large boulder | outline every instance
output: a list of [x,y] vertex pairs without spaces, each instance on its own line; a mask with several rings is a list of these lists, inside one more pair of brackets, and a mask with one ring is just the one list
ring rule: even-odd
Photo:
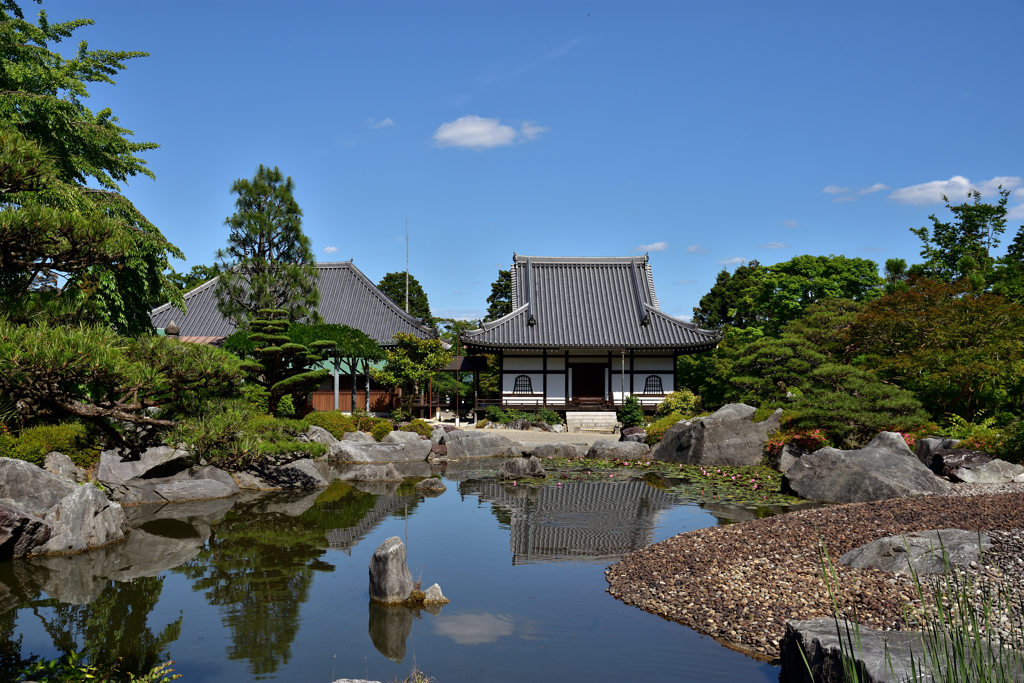
[[125,540],[132,529],[120,504],[110,502],[91,482],[77,487],[45,515],[44,520],[53,529],[46,543],[32,549],[30,554],[52,554],[75,553],[112,544]]
[[399,604],[407,601],[414,589],[410,571],[407,564],[406,549],[404,544],[398,536],[387,538],[375,551],[369,565],[369,594],[372,602],[383,604]]
[[900,434],[883,431],[863,449],[848,451],[826,448],[801,456],[782,476],[782,491],[807,499],[844,503],[859,502],[947,493],[950,485],[937,477],[913,455]]
[[803,456],[807,452],[802,447],[794,443],[786,443],[772,463],[773,468],[781,472],[785,472]]
[[991,539],[986,534],[958,529],[944,529],[917,532],[881,538],[847,552],[840,557],[839,564],[856,568],[866,568],[906,575],[942,574],[948,566],[968,567],[972,562],[977,562],[981,553],[990,550],[992,546]]
[[415,485],[415,490],[428,495],[439,495],[446,491],[446,486],[441,479],[433,477],[429,477],[422,480]]
[[407,444],[418,444],[422,440],[419,434],[415,432],[397,430],[388,433],[382,440],[382,443]]
[[34,517],[42,519],[49,510],[77,488],[75,484],[62,477],[53,474],[35,465],[22,460],[0,457],[0,504],[15,508]]
[[781,408],[761,423],[752,421],[756,408],[743,404],[728,404],[709,416],[678,422],[666,432],[661,442],[656,445],[651,455],[653,459],[672,462],[710,466],[752,466],[758,464],[763,456],[763,449],[771,434],[780,427]]
[[18,559],[27,555],[35,548],[43,545],[49,540],[52,530],[46,522],[39,518],[8,505],[0,505],[0,560]]
[[298,440],[308,442],[314,442],[329,446],[339,441],[327,429],[314,425],[309,427],[306,431],[298,436]]
[[124,461],[116,450],[104,451],[101,455],[96,478],[103,483],[123,484],[132,479],[142,478],[147,479],[156,479],[168,477],[188,469],[194,465],[194,459],[187,450],[165,446],[151,447],[143,452],[137,461]]
[[372,435],[366,432],[358,431],[353,432],[346,432],[343,436],[342,441],[348,442],[365,443],[375,443],[375,440]]
[[329,482],[321,473],[315,463],[308,459],[299,459],[283,465],[262,468],[259,470],[260,478],[275,488],[287,489],[323,488],[329,486]]
[[562,443],[538,444],[533,451],[533,455],[541,459],[556,458],[574,459],[579,458],[583,458],[587,457],[588,447],[584,444]]
[[934,454],[940,450],[956,449],[961,440],[941,437],[926,437],[917,440],[914,449],[915,454],[921,462],[927,466],[931,466]]
[[511,449],[515,449],[515,444],[505,436],[477,431],[454,431],[446,433],[442,443],[447,447],[448,459],[458,459],[480,457],[491,457],[503,455]]
[[641,427],[632,427],[623,429],[620,433],[620,441],[629,441],[639,443],[646,443],[647,432]]
[[72,482],[82,482],[87,481],[87,475],[84,469],[76,466],[70,457],[56,451],[52,451],[45,456],[44,469],[52,474],[59,476]]
[[136,479],[121,485],[108,485],[111,497],[123,505],[134,505],[148,503],[163,503],[192,501],[222,498],[232,496],[239,492],[239,487],[232,480],[232,487],[221,481],[203,478],[193,479],[167,478],[154,480]]
[[328,456],[330,460],[342,462],[370,463],[422,461],[428,457],[431,447],[431,441],[421,440],[417,438],[416,443],[387,443],[343,441],[331,446]]
[[516,480],[528,477],[547,477],[546,473],[539,459],[535,456],[528,457],[515,457],[502,461],[495,477],[500,480]]
[[601,460],[638,460],[650,457],[651,449],[646,443],[639,443],[631,441],[621,441],[597,440],[588,450],[586,457],[590,459]]
[[339,478],[345,481],[378,482],[390,482],[394,481],[401,482],[403,478],[394,465],[390,463],[379,465],[365,465],[351,469],[341,474]]
[[965,465],[954,470],[950,473],[950,478],[955,481],[967,483],[992,484],[999,484],[1024,481],[1024,466],[1007,462],[1002,460],[992,460],[986,463]]
[[930,461],[925,463],[936,475],[950,477],[956,469],[969,465],[981,465],[992,461],[993,457],[984,452],[968,449],[953,448],[949,449],[939,449],[933,452]]
[[792,620],[786,622],[786,630],[780,645],[781,672],[779,678],[782,683],[845,683],[847,679],[844,672],[843,653],[853,657],[859,672],[858,680],[862,683],[899,683],[914,679],[911,667],[911,651],[915,659],[918,671],[925,656],[921,634],[913,631],[882,631],[844,622],[838,622],[829,616],[805,621]]

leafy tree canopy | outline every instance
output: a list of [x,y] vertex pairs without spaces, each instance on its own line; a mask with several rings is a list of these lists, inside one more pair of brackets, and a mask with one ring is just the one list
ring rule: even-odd
[[718,275],[715,284],[710,291],[701,298],[699,305],[693,309],[693,322],[705,329],[721,329],[725,326],[743,328],[760,325],[752,306],[752,296],[763,276],[764,268],[755,260],[737,268],[732,275],[724,268]]
[[178,288],[182,293],[186,293],[211,280],[217,276],[217,271],[215,266],[208,266],[200,264],[194,266],[187,272],[178,273],[173,267],[168,269],[166,276],[170,283]]
[[233,183],[231,190],[236,196],[236,212],[224,221],[230,231],[227,248],[218,250],[216,264],[218,305],[222,314],[243,328],[263,310],[284,310],[288,322],[306,321],[313,323],[320,322],[315,308],[319,302],[317,283],[317,270],[309,238],[303,233],[301,223],[302,212],[293,196],[294,182],[277,168],[266,167],[261,164],[252,180],[240,178]]
[[490,322],[506,315],[512,312],[512,297],[511,270],[499,270],[497,279],[491,286],[491,292],[487,299],[488,309],[484,321]]
[[[408,290],[409,294],[408,313],[413,316],[422,320],[428,324],[432,324],[432,318],[427,295],[416,278],[410,274],[408,280]],[[406,272],[397,272],[387,273],[376,286],[402,310],[406,310]]]
[[403,400],[406,404],[406,410],[411,413],[413,397],[418,388],[431,377],[435,370],[446,367],[452,360],[453,354],[445,348],[441,339],[421,339],[411,334],[399,333],[395,335],[396,348],[384,350],[386,363],[382,369],[373,373],[374,381],[385,386],[400,387],[404,390]]

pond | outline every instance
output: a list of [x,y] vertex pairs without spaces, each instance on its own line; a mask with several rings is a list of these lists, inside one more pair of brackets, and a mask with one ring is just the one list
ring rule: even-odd
[[[540,487],[506,484],[479,477],[481,464],[445,472],[447,492],[428,498],[412,490],[413,478],[402,484],[355,485],[338,481],[322,491],[251,494],[216,501],[126,508],[134,530],[126,543],[80,555],[0,563],[0,680],[9,680],[32,657],[50,658],[85,647],[103,661],[123,656],[125,669],[141,670],[170,657],[185,683],[262,680],[330,681],[347,677],[386,681],[407,676],[414,664],[443,683],[458,681],[777,681],[778,669],[730,650],[685,627],[620,603],[607,593],[603,570],[623,554],[685,531],[751,517],[753,512],[724,505],[702,506],[639,478],[611,482],[573,481]],[[404,539],[414,580],[440,584],[450,604],[427,611],[369,605],[367,567],[375,547],[392,535]]]

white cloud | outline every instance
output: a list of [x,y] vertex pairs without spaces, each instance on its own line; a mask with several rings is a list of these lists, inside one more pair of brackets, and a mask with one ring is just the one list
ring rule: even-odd
[[655,252],[664,251],[669,248],[669,244],[666,242],[657,242],[649,245],[639,245],[633,248],[633,252]]
[[696,245],[692,245],[687,248],[687,252],[692,253],[707,253],[710,251],[702,247],[702,246],[698,244]]
[[782,226],[788,228],[796,228],[801,226],[796,220],[788,219],[782,222]]
[[451,638],[460,645],[472,645],[495,642],[502,637],[510,636],[514,630],[514,622],[512,618],[506,615],[497,615],[485,613],[441,615],[434,618],[434,629],[437,634]]
[[515,129],[509,126],[501,124],[498,119],[487,119],[472,115],[459,118],[452,122],[442,124],[432,137],[439,147],[462,147],[480,150],[513,144],[519,134]]
[[719,264],[725,266],[742,264],[747,262],[747,259],[742,258],[738,257],[731,257],[733,258],[721,259],[719,260]]
[[777,242],[772,242],[766,244],[758,245],[758,248],[765,249],[772,249],[791,248],[791,245],[786,244]]
[[883,190],[887,190],[891,188],[890,187],[881,183],[875,183],[874,185],[867,187],[861,188],[858,190],[859,194],[868,194],[876,192]]
[[396,125],[394,121],[389,117],[383,120],[378,122],[373,118],[367,119],[367,122],[374,128],[380,128],[392,126]]
[[334,253],[338,251],[338,248],[333,246],[329,246],[323,249],[324,254],[325,253],[330,254]]
[[964,200],[968,192],[977,189],[984,196],[995,196],[1000,185],[1005,189],[1013,189],[1024,185],[1024,178],[1009,176],[995,177],[990,180],[973,183],[964,176],[955,176],[947,180],[938,180],[897,189],[887,196],[900,203],[915,205],[937,204],[943,202],[943,195],[947,196],[950,200],[957,203]]
[[520,131],[522,136],[529,140],[535,140],[540,134],[549,130],[550,128],[534,125],[532,121],[528,121],[521,124]]
[[1013,220],[1024,219],[1024,204],[1020,204],[1009,208],[1007,214],[1007,219]]
[[471,309],[441,309],[432,312],[436,317],[453,319],[458,320],[475,320],[482,319],[485,314],[483,311]]
[[846,187],[841,187],[834,185],[827,185],[822,191],[822,193],[833,194],[842,194],[850,191],[850,188]]

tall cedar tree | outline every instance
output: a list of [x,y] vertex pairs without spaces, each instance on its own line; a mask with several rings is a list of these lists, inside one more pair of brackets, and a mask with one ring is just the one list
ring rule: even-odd
[[144,52],[90,50],[84,41],[69,60],[47,46],[71,37],[74,31],[94,22],[84,19],[50,25],[43,10],[36,25],[27,21],[16,3],[6,0],[0,4],[0,125],[3,139],[0,175],[4,176],[4,207],[0,221],[0,300],[4,312],[12,321],[99,322],[129,335],[152,331],[148,313],[153,301],[168,301],[182,306],[181,292],[164,277],[169,257],[184,258],[183,254],[120,193],[120,184],[137,175],[155,177],[138,154],[158,147],[153,142],[131,142],[132,131],[122,127],[109,108],[94,113],[84,105],[90,83],[110,83],[129,59],[147,56]]
[[491,287],[491,294],[487,297],[488,309],[484,320],[489,322],[497,319],[512,312],[512,297],[511,270],[498,270],[498,277]]
[[285,178],[278,167],[271,168],[260,165],[253,179],[237,179],[230,190],[237,195],[236,212],[224,221],[230,230],[227,248],[217,251],[217,285],[218,307],[222,314],[243,328],[262,310],[283,310],[285,319],[290,322],[305,321],[312,323],[320,322],[316,307],[320,301],[317,283],[317,270],[309,238],[303,233],[301,223],[302,212],[293,196],[294,182],[290,176]]
[[[433,323],[427,295],[416,278],[410,274],[408,279],[409,305],[408,313],[428,324]],[[403,311],[406,307],[406,272],[397,272],[387,273],[376,286]]]

